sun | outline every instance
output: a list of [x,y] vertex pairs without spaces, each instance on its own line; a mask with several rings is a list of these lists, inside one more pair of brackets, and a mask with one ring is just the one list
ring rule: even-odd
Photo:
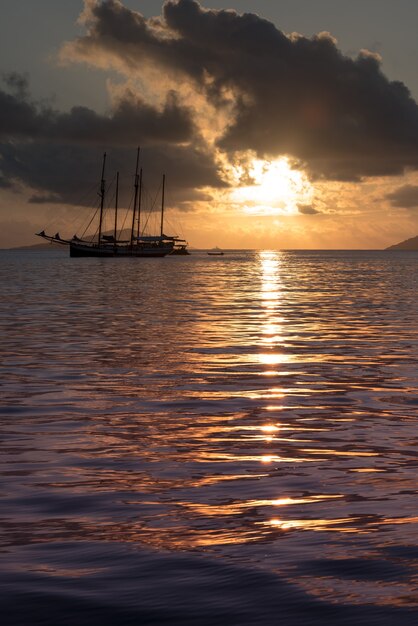
[[[292,169],[289,161],[285,156],[275,160],[270,160],[253,159],[249,167],[237,167],[234,171],[236,186],[232,194],[232,200],[239,205],[246,214],[253,215],[292,215],[298,213],[298,205],[310,204],[313,199],[313,188],[305,174],[298,170]],[[246,180],[246,185],[241,183]]]

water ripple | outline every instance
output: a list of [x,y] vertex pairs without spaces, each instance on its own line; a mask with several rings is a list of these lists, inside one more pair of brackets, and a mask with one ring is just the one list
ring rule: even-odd
[[[166,550],[214,558],[220,567],[246,568],[282,582],[310,603],[327,602],[331,606],[371,606],[416,611],[416,554],[412,547],[417,539],[418,399],[416,364],[418,355],[417,254],[411,253],[363,252],[267,252],[234,252],[216,260],[199,253],[187,258],[121,261],[70,259],[60,253],[3,253],[0,274],[3,297],[0,303],[0,325],[2,334],[0,491],[4,504],[0,520],[1,551],[19,560],[34,573],[27,585],[40,589],[42,579],[96,580],[103,566],[116,573],[118,557],[104,546],[130,546],[156,551],[155,558],[163,568]],[[66,566],[47,553],[67,545],[92,545],[88,561]],[[329,623],[322,607],[317,624]]]

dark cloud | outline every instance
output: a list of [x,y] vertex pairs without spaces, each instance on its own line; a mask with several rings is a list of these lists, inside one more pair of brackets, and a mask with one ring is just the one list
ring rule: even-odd
[[[57,202],[71,204],[91,205],[92,198],[97,199],[96,195],[101,168],[102,151],[96,146],[89,146],[43,142],[39,141],[0,145],[0,166],[6,180],[24,182],[28,187],[39,191],[30,198],[30,203],[39,204],[49,202]],[[172,201],[180,202],[189,195],[191,189],[203,187],[218,187],[223,185],[217,174],[213,161],[210,156],[189,146],[162,146],[156,145],[141,149],[140,163],[144,171],[144,182],[150,190],[160,185],[162,173],[166,173],[168,190]],[[136,149],[119,147],[108,151],[106,178],[109,184],[117,171],[121,171],[121,205],[129,203],[133,185],[136,155]]]
[[23,100],[27,99],[29,95],[28,84],[28,75],[15,72],[9,72],[7,73],[3,73],[2,77],[3,81],[14,95],[16,95],[19,100]]
[[193,135],[193,126],[190,112],[185,108],[180,106],[175,93],[169,92],[164,107],[160,110],[147,104],[136,96],[128,92],[118,103],[110,117],[104,117],[85,107],[74,107],[69,114],[58,115],[50,136],[57,136],[60,140],[66,139],[78,142],[91,142],[96,144],[100,143],[108,145],[145,145],[158,142],[169,143],[178,143],[190,141]]
[[62,200],[60,196],[55,195],[51,194],[47,195],[38,195],[36,194],[31,196],[28,200],[29,203],[34,204],[43,204],[60,203]]
[[17,139],[39,139],[51,141],[78,143],[90,143],[98,145],[134,146],[139,143],[143,145],[156,142],[173,143],[183,143],[191,140],[195,130],[190,109],[180,105],[175,92],[168,92],[164,106],[159,108],[150,105],[129,90],[117,101],[110,115],[101,115],[86,107],[74,106],[69,113],[61,113],[50,108],[45,108],[29,100],[26,83],[21,78],[21,86],[26,85],[15,93],[9,93],[0,89],[0,140]]
[[299,213],[306,215],[312,215],[320,213],[314,206],[310,205],[298,205],[298,209]]
[[[240,14],[229,10],[207,10],[194,0],[169,0],[164,4],[162,17],[149,19],[127,8],[118,0],[86,0],[84,15],[86,34],[65,46],[67,57],[103,67],[116,67],[130,77],[143,79],[149,67],[154,71],[148,89],[155,88],[157,97],[151,102],[127,89],[106,116],[85,107],[75,106],[68,112],[57,111],[51,105],[36,103],[31,98],[26,78],[14,73],[3,75],[3,87],[0,91],[0,187],[23,183],[33,189],[32,204],[55,200],[74,203],[96,179],[102,151],[106,148],[113,153],[113,169],[132,171],[132,155],[137,144],[143,146],[143,162],[150,180],[157,180],[157,174],[166,171],[179,202],[194,197],[194,189],[223,186],[212,148],[203,141],[200,126],[208,132],[209,119],[196,102],[203,97],[225,124],[218,136],[217,146],[236,163],[240,152],[250,150],[260,157],[273,158],[285,154],[314,178],[351,181],[370,176],[389,176],[403,173],[405,168],[418,169],[418,106],[403,83],[389,81],[382,72],[377,55],[362,51],[356,59],[343,55],[330,35],[325,33],[309,38],[297,35],[287,36],[270,22],[250,13]],[[176,82],[196,90],[186,107],[178,94],[168,88]],[[300,212],[313,215],[315,207],[300,207]]]
[[15,74],[6,77],[4,90],[0,90],[0,187],[11,187],[22,183],[38,191],[30,198],[30,202],[37,204],[57,201],[67,203],[79,202],[83,193],[97,177],[97,170],[103,149],[111,149],[115,166],[120,167],[122,171],[131,171],[134,151],[137,145],[141,146],[144,165],[151,179],[156,179],[164,170],[170,178],[172,187],[178,193],[183,189],[206,186],[223,186],[211,156],[201,149],[196,149],[192,142],[195,132],[191,109],[180,105],[176,94],[171,91],[167,93],[164,105],[160,108],[151,106],[130,91],[126,91],[117,102],[109,115],[101,115],[85,107],[74,107],[67,114],[34,103],[30,98],[26,79]]
[[393,192],[386,195],[386,197],[394,207],[405,208],[418,208],[418,185],[405,185],[400,187]]
[[38,112],[34,104],[28,101],[27,86],[27,78],[15,74],[9,74],[4,76],[3,82],[9,91],[0,89],[0,141],[22,137],[33,138],[38,136],[44,132],[47,119],[51,113],[44,111]]
[[309,170],[313,177],[343,180],[357,180],[369,176],[401,174],[406,167],[418,168],[418,106],[403,83],[389,81],[382,72],[377,55],[363,51],[354,59],[343,55],[330,35],[325,33],[309,38],[301,36],[287,36],[268,21],[249,13],[240,15],[233,11],[206,10],[195,0],[169,0],[164,4],[162,20],[147,20],[141,15],[126,8],[118,0],[110,0],[100,3],[89,3],[86,20],[88,34],[76,41],[67,51],[95,64],[95,58],[109,56],[109,62],[138,72],[146,64],[158,65],[166,72],[183,74],[217,106],[222,107],[226,100],[233,101],[235,114],[218,143],[221,148],[229,152],[251,149],[263,156],[291,155]]
[[0,188],[6,189],[14,187],[11,181],[3,177],[3,175],[0,175]]

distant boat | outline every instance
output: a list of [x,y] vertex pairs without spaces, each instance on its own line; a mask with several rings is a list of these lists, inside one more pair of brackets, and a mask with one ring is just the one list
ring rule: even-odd
[[215,256],[220,256],[224,255],[224,253],[220,248],[216,247],[215,248],[207,252],[208,255]]
[[103,235],[102,230],[106,187],[104,178],[106,158],[106,152],[103,157],[102,171],[99,195],[100,199],[100,208],[97,241],[89,241],[78,237],[74,235],[72,239],[62,239],[58,232],[52,236],[47,235],[44,230],[35,234],[51,242],[70,246],[70,257],[162,257],[172,254],[189,254],[187,250],[187,242],[175,236],[168,236],[164,234],[164,208],[165,186],[165,175],[163,175],[161,210],[161,226],[159,235],[140,235],[141,200],[142,194],[142,167],[138,175],[139,157],[139,151],[138,147],[136,165],[134,189],[135,189],[131,230],[129,239],[122,240],[117,236],[119,171],[116,178],[116,193],[114,227],[113,235]]

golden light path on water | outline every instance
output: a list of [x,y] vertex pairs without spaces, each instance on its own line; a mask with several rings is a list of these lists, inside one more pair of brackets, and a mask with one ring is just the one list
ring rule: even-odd
[[[2,487],[10,510],[0,522],[0,538],[7,549],[40,543],[81,542],[121,542],[164,550],[199,553],[269,571],[318,598],[337,603],[416,606],[417,602],[411,591],[417,583],[415,542],[418,519],[416,515],[417,421],[416,338],[418,315],[415,304],[417,286],[414,259],[378,253],[286,252],[230,252],[220,259],[196,252],[188,259],[174,258],[134,265],[85,264],[58,255],[50,265],[38,258],[4,265],[0,271],[12,279],[0,305],[4,348],[2,378],[8,410],[1,418],[4,434]],[[21,313],[18,321],[14,313],[18,301]]]

